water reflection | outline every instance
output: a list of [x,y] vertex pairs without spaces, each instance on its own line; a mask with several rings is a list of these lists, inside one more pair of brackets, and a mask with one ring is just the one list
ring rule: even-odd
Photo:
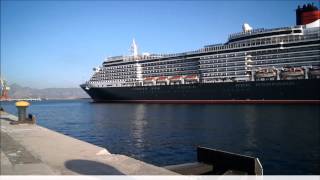
[[132,125],[131,132],[133,138],[134,144],[135,147],[140,149],[144,147],[144,130],[148,123],[148,122],[145,116],[146,110],[146,106],[143,104],[139,104],[135,106],[134,107],[133,117],[131,120]]
[[247,147],[246,154],[251,155],[253,155],[252,151],[257,148],[257,141],[256,136],[257,138],[256,132],[255,134],[256,129],[257,113],[256,106],[244,106],[243,108],[243,112],[245,116],[244,121],[244,125],[245,125],[247,130],[246,135],[246,142],[245,146]]

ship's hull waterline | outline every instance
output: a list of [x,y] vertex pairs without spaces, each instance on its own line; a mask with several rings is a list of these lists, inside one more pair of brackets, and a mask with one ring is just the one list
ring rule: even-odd
[[307,79],[302,80],[290,80],[268,81],[240,82],[208,83],[187,84],[179,85],[146,86],[124,87],[99,87],[86,89],[86,85],[80,85],[90,96],[95,102],[123,102],[146,103],[194,103],[219,104],[223,103],[230,104],[260,104],[264,103],[268,104],[297,104],[301,103],[314,104],[320,104],[320,79]]

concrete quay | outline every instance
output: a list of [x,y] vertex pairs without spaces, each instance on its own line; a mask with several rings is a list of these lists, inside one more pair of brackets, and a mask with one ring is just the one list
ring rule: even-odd
[[0,112],[1,142],[0,151],[1,149],[1,161],[0,174],[3,175],[178,175],[169,170],[140,161],[124,155],[112,154],[106,149],[77,139],[61,134],[35,124],[11,124],[19,119],[15,116],[4,112]]

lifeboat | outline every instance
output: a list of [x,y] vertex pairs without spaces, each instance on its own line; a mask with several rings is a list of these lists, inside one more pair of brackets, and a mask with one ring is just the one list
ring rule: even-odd
[[158,77],[156,81],[159,82],[167,82],[168,81],[168,77],[162,76],[160,77]]
[[148,77],[144,78],[143,82],[144,84],[148,84],[152,83],[153,85],[154,81],[155,83],[156,77]]
[[145,77],[143,81],[153,81],[157,78],[155,77],[146,77],[146,79]]
[[178,76],[173,76],[170,78],[168,79],[170,80],[170,84],[184,84],[184,79],[182,75],[176,75]]
[[197,75],[193,74],[194,75],[189,75],[185,76],[184,80],[185,79],[187,81],[198,81],[199,79]]
[[266,69],[261,69],[257,71],[256,70],[255,76],[257,79],[266,78],[275,78],[277,75],[277,73],[275,69],[271,68],[264,68]]
[[168,77],[164,76],[160,76],[162,77],[158,77],[156,81],[157,84],[160,85],[167,85],[169,82]]
[[172,76],[170,79],[171,82],[177,82],[182,80],[183,78],[183,76]]
[[300,79],[304,78],[304,70],[301,68],[286,68],[282,70],[281,75],[282,79],[288,80],[293,79]]

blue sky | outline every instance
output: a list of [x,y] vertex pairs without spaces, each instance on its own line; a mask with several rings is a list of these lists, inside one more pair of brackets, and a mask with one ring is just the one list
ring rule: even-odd
[[315,0],[305,1],[301,0],[263,1],[208,1],[120,1],[93,1],[75,0],[73,1],[1,1],[1,76],[7,79],[11,85],[13,83],[36,88],[61,87],[77,87],[89,78],[92,73],[92,68],[100,65],[106,57],[127,54],[132,38],[136,39],[140,52],[163,53],[181,52],[198,49],[205,45],[225,42],[230,33],[240,32],[243,23],[248,22],[253,28],[272,28],[295,25],[295,10],[297,6],[307,2],[319,2]]

